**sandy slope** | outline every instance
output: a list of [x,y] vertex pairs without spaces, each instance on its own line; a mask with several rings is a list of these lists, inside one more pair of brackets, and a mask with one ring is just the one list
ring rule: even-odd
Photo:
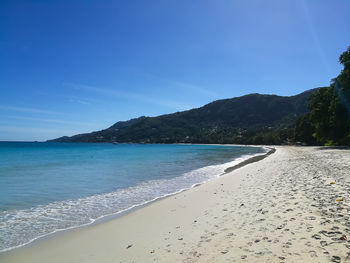
[[[51,238],[39,241],[23,248],[0,254],[0,262],[181,262],[341,262],[350,262],[350,150],[309,148],[305,147],[277,147],[277,151],[263,160],[243,167],[219,178],[190,190],[154,203],[120,218],[94,226],[79,229]],[[340,197],[344,201],[335,201]]]

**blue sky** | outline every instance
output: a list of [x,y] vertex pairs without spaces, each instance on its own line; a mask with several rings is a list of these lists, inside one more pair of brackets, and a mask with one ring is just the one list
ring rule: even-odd
[[331,78],[335,77],[342,70],[337,58],[350,44],[349,0],[175,0],[139,1],[45,0],[11,1],[1,0],[0,8],[0,140],[45,140],[61,136],[103,129],[118,121],[141,116],[154,116],[198,107],[214,100],[239,96],[250,93],[294,95],[308,89],[328,85]]

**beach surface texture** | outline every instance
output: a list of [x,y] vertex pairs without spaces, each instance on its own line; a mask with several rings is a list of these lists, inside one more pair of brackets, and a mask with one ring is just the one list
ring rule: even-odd
[[121,217],[102,223],[69,231],[34,242],[26,246],[0,254],[0,262],[36,262],[167,262],[350,262],[350,150],[312,147],[284,147],[276,147],[276,152],[259,161],[245,165],[197,187],[155,202]]

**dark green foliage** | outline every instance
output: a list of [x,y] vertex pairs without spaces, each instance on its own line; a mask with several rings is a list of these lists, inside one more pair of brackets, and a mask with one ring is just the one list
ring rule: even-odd
[[346,97],[348,103],[350,100],[350,47],[348,47],[347,51],[340,55],[339,61],[342,65],[343,63],[344,68],[341,73],[337,78],[338,85],[345,97]]
[[[310,96],[308,108],[310,109],[310,113],[299,118],[296,123],[295,139],[301,141],[311,144],[317,143],[323,145],[350,145],[350,47],[340,56],[339,60],[344,66],[344,68],[338,77],[334,79],[329,87],[320,88]],[[311,137],[315,138],[313,143]]]
[[315,139],[319,142],[325,142],[331,137],[330,132],[330,116],[329,112],[334,93],[333,93],[331,88],[327,87],[323,87],[325,88],[321,88],[316,92],[309,98],[310,102],[309,106],[310,112],[310,119],[315,129]]
[[301,142],[305,143],[309,145],[313,145],[317,144],[315,137],[314,139],[315,128],[313,124],[311,122],[311,118],[310,113],[306,113],[308,114],[301,115],[296,121],[295,130],[295,141],[297,142]]
[[296,118],[307,111],[307,99],[314,90],[311,90],[292,97],[284,97],[272,95],[268,95],[252,94],[236,98],[215,101],[200,108],[182,112],[154,117],[142,117],[124,122],[118,122],[107,129],[101,131],[78,135],[70,137],[62,137],[53,141],[72,142],[115,142],[160,143],[225,143],[248,144],[277,144],[288,143],[294,137],[293,128]]

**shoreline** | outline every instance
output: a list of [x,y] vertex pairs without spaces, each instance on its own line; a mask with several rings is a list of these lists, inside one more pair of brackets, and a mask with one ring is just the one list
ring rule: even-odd
[[239,163],[238,164],[231,167],[225,169],[224,173],[229,173],[235,170],[245,166],[252,163],[260,161],[264,159],[270,155],[276,152],[276,149],[272,147],[264,147],[270,150],[264,154],[260,155],[257,155],[250,158]]
[[141,262],[243,262],[337,262],[350,261],[350,242],[349,212],[350,190],[350,150],[330,149],[315,147],[300,147],[278,146],[275,153],[259,161],[232,171],[215,179],[191,189],[158,201],[120,217],[97,225],[73,230],[56,237],[21,248],[0,254],[1,262]]
[[[80,225],[76,226],[72,226],[64,229],[58,229],[54,231],[34,238],[23,244],[1,250],[0,251],[0,255],[6,253],[17,250],[17,249],[24,248],[33,244],[47,240],[81,228],[91,227],[108,222],[108,221],[117,219],[120,217],[125,216],[133,212],[146,207],[156,202],[170,197],[197,187],[217,178],[215,177],[199,183],[194,184],[188,188],[184,188],[172,193],[166,194],[144,202],[113,213],[103,215],[95,219],[90,219],[93,221]],[[253,147],[265,149],[269,149],[271,150],[264,153],[252,154],[247,156],[248,159],[244,159],[237,164],[224,170],[222,174],[218,175],[218,177],[222,176],[229,172],[225,171],[232,168],[237,169],[246,165],[253,162],[263,159],[269,155],[274,152],[274,148],[269,147],[265,146],[249,145],[236,145],[214,144],[220,146],[232,146]],[[236,159],[237,160],[245,157],[244,155]],[[195,144],[198,145],[212,145],[210,144]],[[193,145],[192,143],[187,145]],[[242,165],[240,164],[245,163]]]

